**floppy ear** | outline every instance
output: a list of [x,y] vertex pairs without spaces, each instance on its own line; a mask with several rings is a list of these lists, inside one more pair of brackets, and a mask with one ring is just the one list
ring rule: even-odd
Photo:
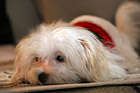
[[[22,63],[24,63],[22,59],[22,55],[20,55],[16,54],[15,63],[16,70],[12,76],[11,81],[13,83],[19,83],[20,82],[22,77],[23,77],[23,73],[22,69],[25,67],[21,66]],[[17,49],[16,50],[18,53]]]
[[15,65],[16,69],[14,74],[13,74],[11,79],[10,82],[13,83],[17,83],[21,82],[22,79],[25,78],[25,75],[29,68],[30,61],[33,59],[27,54],[28,52],[27,51],[29,50],[26,50],[26,46],[25,46],[21,43],[25,42],[23,41],[21,42],[17,45],[15,51],[16,49],[16,53],[15,56],[16,54],[15,59]]
[[92,38],[93,39],[80,39],[81,43],[82,47],[83,46],[85,53],[85,54],[87,58],[87,68],[89,71],[94,82],[95,81],[104,81],[109,80],[113,78],[119,78],[125,74],[125,71],[115,63],[116,61],[120,60],[120,56],[119,58],[118,56],[111,53],[102,45],[102,43],[97,40]]
[[12,83],[20,83],[21,82],[23,78],[22,79],[23,75],[19,75],[22,73],[21,70],[22,69],[17,69],[16,67],[16,70],[12,76],[11,80],[9,81]]

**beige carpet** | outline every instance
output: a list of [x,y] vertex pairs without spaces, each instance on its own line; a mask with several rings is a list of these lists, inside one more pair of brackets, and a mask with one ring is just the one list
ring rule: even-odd
[[54,92],[63,92],[61,93],[66,92],[71,93],[69,92],[84,93],[139,93],[140,91],[140,74],[133,74],[121,79],[117,79],[112,81],[107,82],[89,83],[71,84],[55,85],[42,85],[42,86],[26,84],[19,84],[15,85],[7,84],[5,83],[8,82],[14,70],[14,64],[13,66],[14,56],[14,46],[10,45],[0,46],[0,93],[3,92],[41,92],[39,91],[47,92],[45,91]]

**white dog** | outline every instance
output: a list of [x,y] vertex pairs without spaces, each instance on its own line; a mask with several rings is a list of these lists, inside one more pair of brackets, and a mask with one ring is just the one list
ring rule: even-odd
[[38,27],[31,33],[22,40],[19,43],[16,48],[16,56],[15,60],[16,70],[11,80],[12,83],[19,83],[23,81],[27,81],[33,84],[57,84],[70,83],[91,82],[106,81],[124,77],[126,75],[132,73],[138,73],[140,67],[139,56],[135,51],[138,47],[139,36],[140,30],[140,2],[128,2],[120,6],[116,15],[116,23],[117,27],[113,26],[112,24],[105,20],[101,18],[93,16],[82,16],[75,19],[71,23],[60,22],[54,23],[50,25],[42,24]]

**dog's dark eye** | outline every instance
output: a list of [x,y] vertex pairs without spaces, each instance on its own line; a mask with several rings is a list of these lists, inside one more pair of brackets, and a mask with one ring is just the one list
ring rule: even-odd
[[64,58],[62,56],[58,55],[56,58],[57,61],[62,62],[64,61]]
[[35,57],[35,61],[37,62],[41,59],[39,57]]

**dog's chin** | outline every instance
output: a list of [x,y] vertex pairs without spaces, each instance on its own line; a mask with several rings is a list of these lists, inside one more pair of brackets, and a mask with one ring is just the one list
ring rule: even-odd
[[65,84],[70,84],[74,83],[72,84],[77,83],[89,83],[91,82],[83,78],[79,78],[77,81],[73,82],[66,81],[56,82],[55,80],[55,83],[52,79],[52,81],[47,80],[46,82],[41,82],[38,80],[37,79],[35,83],[35,80],[34,82],[31,80],[22,80],[21,83],[23,84],[27,84],[40,85],[52,85]]
[[58,82],[60,83],[54,82],[52,82],[48,81],[50,82],[45,82],[43,83],[39,81],[32,83],[32,80],[31,82],[27,80],[22,80],[21,83],[23,84],[27,84],[40,85],[56,85],[65,84],[78,83],[89,83],[91,82],[85,79],[81,78],[77,81],[69,83],[71,82]]

